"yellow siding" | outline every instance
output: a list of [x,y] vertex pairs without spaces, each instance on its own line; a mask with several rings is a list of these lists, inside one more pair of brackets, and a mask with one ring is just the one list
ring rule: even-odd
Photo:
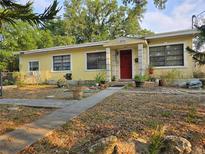
[[[166,73],[167,72],[173,70],[171,69],[175,69],[181,72],[182,73],[184,78],[191,78],[193,75],[194,64],[191,56],[186,50],[186,48],[187,46],[192,47],[192,36],[188,36],[184,37],[180,36],[182,37],[173,37],[157,39],[148,40],[149,46],[156,45],[160,45],[172,43],[175,44],[180,43],[184,43],[185,53],[185,66],[183,67],[170,68],[172,67],[156,68],[154,70],[155,76],[159,76]],[[146,53],[148,53],[147,51]],[[146,57],[148,57],[147,55]]]
[[[67,72],[53,72],[52,69],[53,56],[58,55],[71,54],[71,71],[73,80],[94,80],[95,76],[100,72],[99,70],[89,71],[86,70],[86,59],[85,55],[87,51],[88,52],[105,51],[105,47],[99,46],[97,47],[91,47],[74,49],[70,50],[58,51],[54,51],[35,54],[20,55],[20,72],[24,75],[29,73],[29,61],[38,60],[40,65],[40,82],[51,80],[57,81],[59,79],[63,79],[63,77]],[[115,54],[116,50],[120,51],[122,49],[132,49],[133,53],[133,65],[134,75],[139,73],[138,63],[135,62],[134,59],[138,57],[138,48],[137,44],[134,45],[122,45],[117,47],[111,48],[111,66],[112,76],[115,75],[119,80],[120,71],[119,56],[118,54],[118,59],[116,62],[112,62],[116,60]],[[148,45],[144,45],[144,64],[148,67],[149,58],[148,51],[148,47],[154,45],[161,45],[169,43],[185,43],[185,48],[188,46],[192,47],[192,36],[185,37],[173,37],[158,39],[154,39],[148,40]],[[193,65],[192,58],[185,49],[185,67],[181,67],[176,69],[182,72],[185,78],[190,78],[193,74]],[[163,67],[165,68],[155,68],[155,76],[160,76],[160,75],[172,70],[174,68]]]
[[85,64],[85,53],[88,52],[102,50],[106,51],[105,50],[105,48],[101,47],[94,48],[92,47],[90,48],[79,49],[71,50],[59,51],[43,53],[39,54],[35,54],[23,55],[20,56],[20,72],[23,74],[27,74],[29,73],[28,62],[34,60],[38,60],[40,65],[40,81],[43,82],[47,80],[53,80],[57,81],[58,79],[62,79],[63,77],[67,72],[53,72],[52,69],[52,59],[54,55],[67,54],[71,54],[71,71],[73,79],[74,80],[93,80],[97,73],[99,73],[99,71],[86,71]]

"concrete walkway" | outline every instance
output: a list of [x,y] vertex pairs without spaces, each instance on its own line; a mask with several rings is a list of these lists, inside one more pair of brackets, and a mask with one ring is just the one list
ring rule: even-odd
[[64,107],[69,106],[74,103],[79,102],[76,100],[62,100],[46,99],[0,99],[0,104],[18,105],[32,106],[41,107],[47,107],[62,108]]
[[98,103],[105,99],[107,97],[119,91],[122,88],[109,88],[107,89],[102,91],[93,96],[84,99],[73,104],[69,106],[65,106],[64,108],[56,110],[56,111],[32,123],[28,124],[25,125],[9,133],[0,136],[0,153],[5,154],[13,154],[17,153],[39,140],[45,136],[49,135],[52,131],[54,129],[59,127],[65,123],[89,108],[94,106]]

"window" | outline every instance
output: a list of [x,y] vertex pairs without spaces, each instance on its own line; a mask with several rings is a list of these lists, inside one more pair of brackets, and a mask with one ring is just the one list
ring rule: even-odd
[[29,62],[29,71],[39,71],[39,62],[37,61],[33,61]]
[[184,66],[184,45],[182,44],[174,44],[176,45],[171,45],[161,46],[151,47],[149,48],[150,64],[153,66],[159,67],[164,66]]
[[53,71],[64,71],[71,70],[71,68],[70,55],[61,55],[59,56],[53,56]]
[[88,70],[97,69],[106,69],[106,52],[97,52],[95,53],[87,53],[87,68]]

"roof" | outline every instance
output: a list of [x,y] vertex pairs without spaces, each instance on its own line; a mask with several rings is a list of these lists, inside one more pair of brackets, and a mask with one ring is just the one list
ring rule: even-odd
[[116,39],[112,40],[103,41],[86,43],[70,45],[63,46],[59,46],[48,48],[38,49],[26,51],[21,51],[18,53],[23,54],[33,54],[45,52],[57,51],[60,50],[73,49],[87,47],[93,47],[98,46],[107,47],[121,45],[127,45],[135,43],[146,43],[146,40],[150,39],[154,39],[168,37],[178,36],[191,35],[195,35],[196,33],[200,33],[195,29],[190,29],[186,30],[174,31],[171,32],[159,33],[143,37],[120,37]]
[[148,39],[153,39],[160,38],[169,37],[176,36],[191,35],[195,35],[196,33],[200,33],[195,29],[188,29],[186,30],[175,31],[169,32],[159,33],[151,35],[146,36],[143,38]]
[[98,41],[100,42],[95,42],[85,43],[79,44],[69,45],[63,46],[59,46],[48,48],[38,49],[26,51],[20,51],[20,54],[28,54],[39,53],[51,51],[56,51],[60,50],[73,49],[77,48],[90,47],[98,46],[102,46],[107,42],[109,41]]
[[107,42],[102,46],[107,47],[111,47],[118,46],[127,45],[138,44],[140,43],[145,44],[147,43],[145,39],[136,38],[132,37],[120,37],[118,38],[117,38],[113,40],[111,40]]

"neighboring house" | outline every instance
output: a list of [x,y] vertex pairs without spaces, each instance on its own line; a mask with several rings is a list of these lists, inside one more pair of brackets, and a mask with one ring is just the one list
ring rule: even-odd
[[194,35],[198,32],[195,30],[182,30],[184,31],[179,31],[156,34],[150,36],[137,38],[121,37],[114,40],[103,41],[97,42],[63,46],[41,49],[20,52],[20,72],[28,76],[33,74],[37,74],[40,82],[48,81],[51,80],[56,81],[63,78],[66,73],[72,73],[72,80],[93,80],[98,73],[102,71],[106,71],[107,80],[110,81],[113,75],[118,80],[129,79],[133,79],[136,74],[144,74],[147,68],[150,64],[154,67],[155,75],[159,76],[164,73],[173,69],[176,69],[182,72],[185,77],[189,78],[193,76],[194,65],[192,61],[192,57],[187,53],[186,48],[188,46],[192,47],[192,42]]

